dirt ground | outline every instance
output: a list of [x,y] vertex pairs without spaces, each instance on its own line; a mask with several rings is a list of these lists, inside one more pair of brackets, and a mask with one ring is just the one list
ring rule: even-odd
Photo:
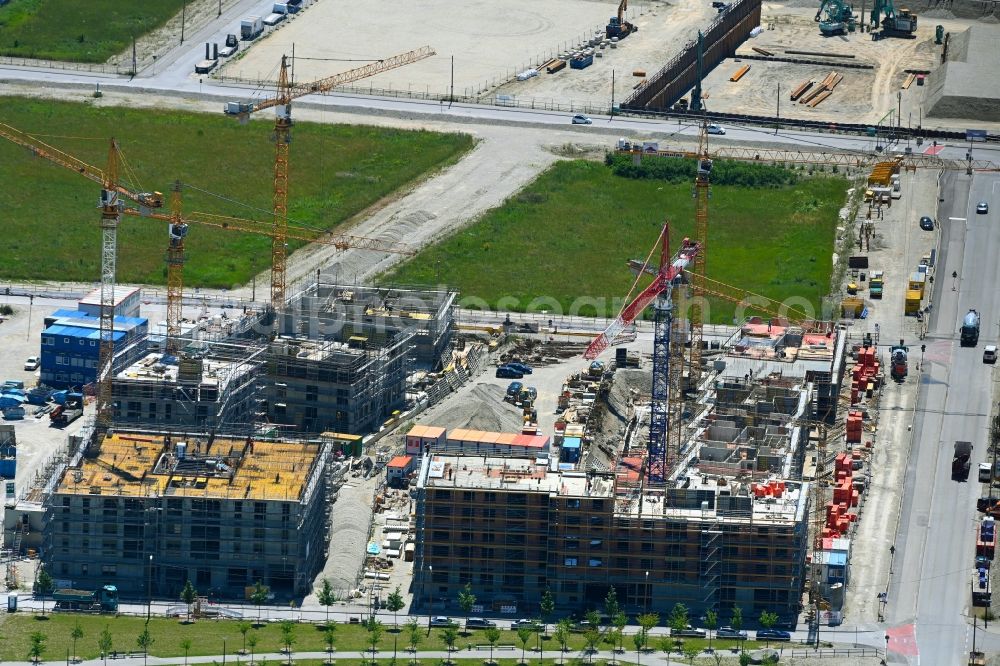
[[[430,45],[438,55],[416,63],[364,80],[365,86],[445,95],[450,85],[453,58],[455,95],[465,95],[495,84],[536,62],[538,58],[593,33],[596,27],[605,25],[617,6],[614,0],[551,0],[541,3],[524,0],[509,0],[501,4],[485,0],[451,3],[444,0],[376,0],[365,4],[360,16],[351,4],[322,2],[297,15],[222,70],[223,75],[245,78],[270,78],[282,54],[290,54],[294,43],[296,48],[295,78],[302,81],[312,80],[362,64],[343,61],[348,59],[371,60]],[[341,26],[363,21],[364,29],[342,31]]]
[[613,75],[614,70],[614,98],[617,104],[626,98],[642,79],[633,75],[637,70],[651,76],[676,54],[681,45],[696,38],[698,29],[708,26],[717,14],[707,0],[678,0],[674,2],[657,2],[649,5],[633,21],[640,30],[620,42],[616,49],[605,48],[601,57],[595,57],[594,64],[583,70],[564,69],[551,75],[541,71],[540,76],[524,81],[512,81],[500,87],[496,93],[523,99],[532,98],[539,105],[550,104],[609,105]]

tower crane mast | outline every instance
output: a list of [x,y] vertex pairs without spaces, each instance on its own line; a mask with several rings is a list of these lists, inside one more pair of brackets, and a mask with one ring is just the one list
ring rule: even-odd
[[251,113],[275,107],[275,123],[272,138],[275,144],[272,238],[271,296],[270,307],[275,311],[283,306],[286,294],[287,226],[287,201],[289,182],[289,148],[292,124],[291,109],[293,100],[308,94],[328,92],[338,86],[422,60],[436,53],[427,46],[306,84],[295,84],[290,80],[288,56],[282,56],[276,88],[276,95],[271,98],[250,103],[228,103],[224,110],[227,114],[238,115],[243,122]]

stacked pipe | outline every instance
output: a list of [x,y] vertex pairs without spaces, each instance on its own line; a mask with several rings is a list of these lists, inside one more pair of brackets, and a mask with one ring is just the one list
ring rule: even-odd
[[843,79],[843,75],[832,70],[818,86],[809,93],[803,96],[799,99],[799,103],[808,105],[813,108],[830,96],[835,88]]

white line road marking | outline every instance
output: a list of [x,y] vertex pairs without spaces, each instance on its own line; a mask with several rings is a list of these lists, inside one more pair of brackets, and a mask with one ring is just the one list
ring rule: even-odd
[[949,217],[949,220],[952,221],[959,221],[966,222],[968,218]]

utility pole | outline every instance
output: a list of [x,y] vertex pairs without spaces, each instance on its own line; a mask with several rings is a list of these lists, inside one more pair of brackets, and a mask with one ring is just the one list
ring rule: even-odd
[[454,55],[451,56],[450,81],[449,104],[450,109],[454,100]]
[[218,11],[217,17],[221,17],[222,9],[222,0],[219,0]]
[[775,134],[777,134],[779,129],[780,121],[780,82],[777,83],[776,102],[776,115]]
[[182,7],[182,19],[181,32],[180,43],[183,44],[184,42],[185,34],[184,29],[185,31],[186,13],[186,8],[187,2],[185,1]]
[[612,69],[611,94],[610,116],[613,118],[614,112],[614,105],[615,83],[615,71],[616,70]]

